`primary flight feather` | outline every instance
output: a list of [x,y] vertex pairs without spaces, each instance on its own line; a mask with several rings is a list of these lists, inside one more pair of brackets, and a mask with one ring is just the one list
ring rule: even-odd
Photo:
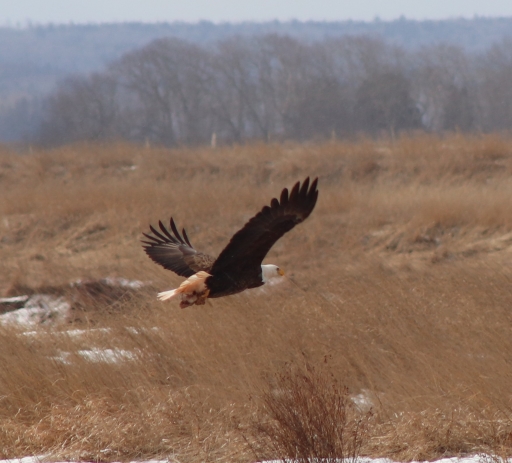
[[279,267],[270,264],[262,265],[263,259],[277,240],[310,215],[315,206],[318,197],[317,178],[310,183],[309,176],[303,183],[297,182],[289,192],[287,188],[283,189],[279,200],[275,198],[237,232],[217,258],[197,251],[192,245],[185,230],[180,234],[173,219],[170,219],[170,230],[160,221],[158,230],[150,225],[151,234],[143,233],[146,238],[143,242],[145,251],[153,261],[187,279],[178,288],[157,294],[160,300],[166,300],[181,294],[181,307],[204,304],[206,299],[231,295],[263,285],[270,277],[284,275]]

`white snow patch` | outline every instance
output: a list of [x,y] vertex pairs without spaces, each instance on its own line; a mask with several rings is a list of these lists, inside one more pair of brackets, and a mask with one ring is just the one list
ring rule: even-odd
[[[4,298],[0,298],[0,304],[21,304],[23,307],[11,310],[0,315],[0,325],[16,325],[28,328],[32,328],[42,324],[54,324],[62,322],[68,318],[71,308],[71,304],[62,296],[58,296],[46,294],[35,294],[30,296],[26,295]],[[138,280],[131,280],[119,277],[108,277],[97,280],[76,280],[69,285],[72,287],[80,287],[80,286],[98,282],[111,287],[119,287],[137,290],[148,284]]]
[[357,406],[359,410],[363,411],[367,411],[375,405],[369,395],[368,391],[363,389],[360,393],[356,395],[351,397],[352,402]]
[[26,302],[29,298],[29,296],[27,295],[24,295],[20,296],[10,297],[4,298],[0,298],[0,303],[11,303]]
[[0,317],[0,324],[5,325],[18,325],[28,327],[32,327],[50,322],[61,321],[65,320],[71,307],[69,303],[62,297],[56,297],[51,295],[41,294],[37,294],[27,298],[26,302],[23,308],[4,313]]
[[[446,458],[430,462],[428,463],[481,463],[491,458],[491,456],[483,455],[473,455],[475,456],[460,457]],[[355,463],[396,463],[391,460],[386,458],[358,458]],[[294,463],[298,460],[271,460],[267,461],[255,462],[258,463],[283,463],[283,461],[290,463]],[[335,463],[354,463],[354,459],[335,459]],[[309,462],[322,463],[333,462],[333,460],[322,459],[308,460]],[[512,458],[507,460],[503,460],[503,463],[512,463]],[[410,463],[420,463],[414,461]],[[306,463],[305,459],[303,463]]]
[[[36,456],[32,457],[26,457],[14,459],[0,460],[0,463],[60,463],[74,463],[72,462],[63,462],[65,461],[60,462],[57,460],[53,461],[47,456]],[[164,460],[154,460],[132,461],[128,463],[172,463],[175,461],[170,459]],[[74,462],[77,463],[85,463],[83,462]]]
[[[76,353],[84,359],[94,363],[104,363],[113,364],[124,361],[136,360],[136,354],[132,351],[121,349],[109,349],[92,348],[88,349],[78,350]],[[61,351],[59,355],[51,357],[51,359],[64,364],[69,365],[73,362],[69,358],[73,355],[69,352]]]
[[[130,280],[125,278],[119,277],[108,277],[97,280],[97,281],[104,284],[108,286],[117,287],[124,287],[132,289],[139,289],[143,287],[147,284],[139,280]],[[71,283],[71,286],[79,286],[90,283],[95,282],[92,280],[84,280],[78,279]]]
[[[460,457],[446,458],[431,462],[429,463],[481,463],[484,461],[489,461],[492,457],[488,455],[473,455],[475,456]],[[72,462],[65,462],[53,461],[47,456],[34,456],[15,459],[0,460],[0,463],[74,463]],[[358,463],[396,463],[392,460],[385,458],[377,458],[373,459],[369,458],[360,458],[355,461]],[[177,460],[169,459],[164,460],[152,460],[132,461],[128,463],[177,463]],[[354,463],[354,460],[350,459],[337,459],[336,463]],[[257,463],[282,463],[283,460],[271,460],[269,461],[254,462]],[[326,459],[319,459],[314,463],[323,463],[329,461]],[[512,463],[512,459],[503,460],[503,463]],[[284,460],[287,462],[292,463],[292,460]],[[82,462],[74,462],[77,463],[84,463]],[[334,460],[328,460],[331,462]],[[415,463],[419,462],[411,462]]]
[[79,350],[78,354],[84,358],[92,362],[97,363],[101,362],[113,364],[119,361],[128,360],[134,360],[136,357],[134,353],[128,350],[118,349],[104,349],[95,348],[88,350]]

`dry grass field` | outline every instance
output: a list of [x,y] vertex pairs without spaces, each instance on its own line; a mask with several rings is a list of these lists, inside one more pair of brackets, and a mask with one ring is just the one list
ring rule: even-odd
[[[61,323],[45,323],[34,329],[6,325],[0,328],[0,456],[4,458],[30,455],[98,461],[168,458],[181,462],[253,462],[259,459],[292,456],[384,456],[403,461],[486,452],[497,456],[512,455],[512,140],[497,136],[417,136],[398,139],[318,144],[259,144],[247,146],[171,150],[122,144],[70,146],[20,155],[3,148],[0,153],[0,297],[50,292],[73,300],[73,316]],[[179,226],[186,227],[193,245],[207,253],[218,254],[234,232],[274,196],[307,176],[319,176],[319,201],[310,218],[278,242],[265,261],[278,264],[288,274],[282,282],[182,310],[178,302],[158,303],[155,292],[177,286],[182,279],[152,263],[140,246],[141,233],[172,214]],[[109,276],[145,282],[141,289],[112,296],[99,291],[77,301],[74,280],[96,281]],[[116,356],[116,361],[98,361],[80,352],[108,352]]]

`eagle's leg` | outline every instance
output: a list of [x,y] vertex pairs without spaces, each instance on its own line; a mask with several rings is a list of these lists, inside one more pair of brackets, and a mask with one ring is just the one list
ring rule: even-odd
[[198,295],[198,299],[197,300],[195,303],[197,305],[204,305],[208,296],[210,292],[209,288],[208,290],[207,288],[202,294]]
[[209,294],[211,290],[207,289],[199,293],[195,292],[189,294],[185,293],[182,294],[182,299],[180,303],[180,308],[185,308],[194,305],[204,305]]

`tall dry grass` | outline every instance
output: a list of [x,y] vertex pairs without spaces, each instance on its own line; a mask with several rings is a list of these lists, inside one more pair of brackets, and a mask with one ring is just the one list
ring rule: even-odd
[[[257,456],[282,457],[267,432],[259,433],[257,423],[280,426],[265,404],[265,397],[283,398],[281,405],[304,418],[300,400],[295,411],[288,395],[271,395],[277,390],[294,390],[284,372],[307,364],[324,373],[318,379],[328,393],[322,395],[324,409],[341,397],[361,397],[373,406],[373,419],[363,434],[358,453],[400,459],[422,459],[484,451],[508,456],[512,447],[511,395],[512,303],[510,254],[512,242],[512,141],[499,136],[473,137],[420,135],[402,139],[316,145],[277,144],[170,150],[130,145],[77,145],[22,155],[3,150],[0,155],[0,296],[47,287],[72,297],[71,280],[121,277],[148,282],[144,289],[117,302],[91,299],[82,315],[68,325],[42,327],[32,334],[9,326],[0,329],[0,457],[11,457],[45,453],[57,458],[111,460],[173,456],[179,461],[254,461]],[[186,229],[195,247],[216,255],[239,227],[284,187],[308,176],[320,176],[319,204],[309,219],[279,241],[266,258],[288,272],[284,282],[210,302],[204,308],[183,309],[156,301],[155,292],[176,286],[181,279],[150,262],[138,242],[147,225],[173,216]],[[112,348],[119,358],[115,363],[93,361],[81,352]]]
[[325,461],[327,463],[335,463],[341,461],[356,462],[368,436],[368,431],[373,413],[369,410],[363,412],[350,395],[348,388],[340,385],[331,377],[323,375],[315,368],[306,362],[302,371],[296,369],[286,370],[278,374],[276,380],[277,386],[274,390],[266,391],[263,397],[264,410],[269,415],[270,421],[256,424],[256,432],[265,435],[275,454],[281,455],[280,461],[305,462]]

